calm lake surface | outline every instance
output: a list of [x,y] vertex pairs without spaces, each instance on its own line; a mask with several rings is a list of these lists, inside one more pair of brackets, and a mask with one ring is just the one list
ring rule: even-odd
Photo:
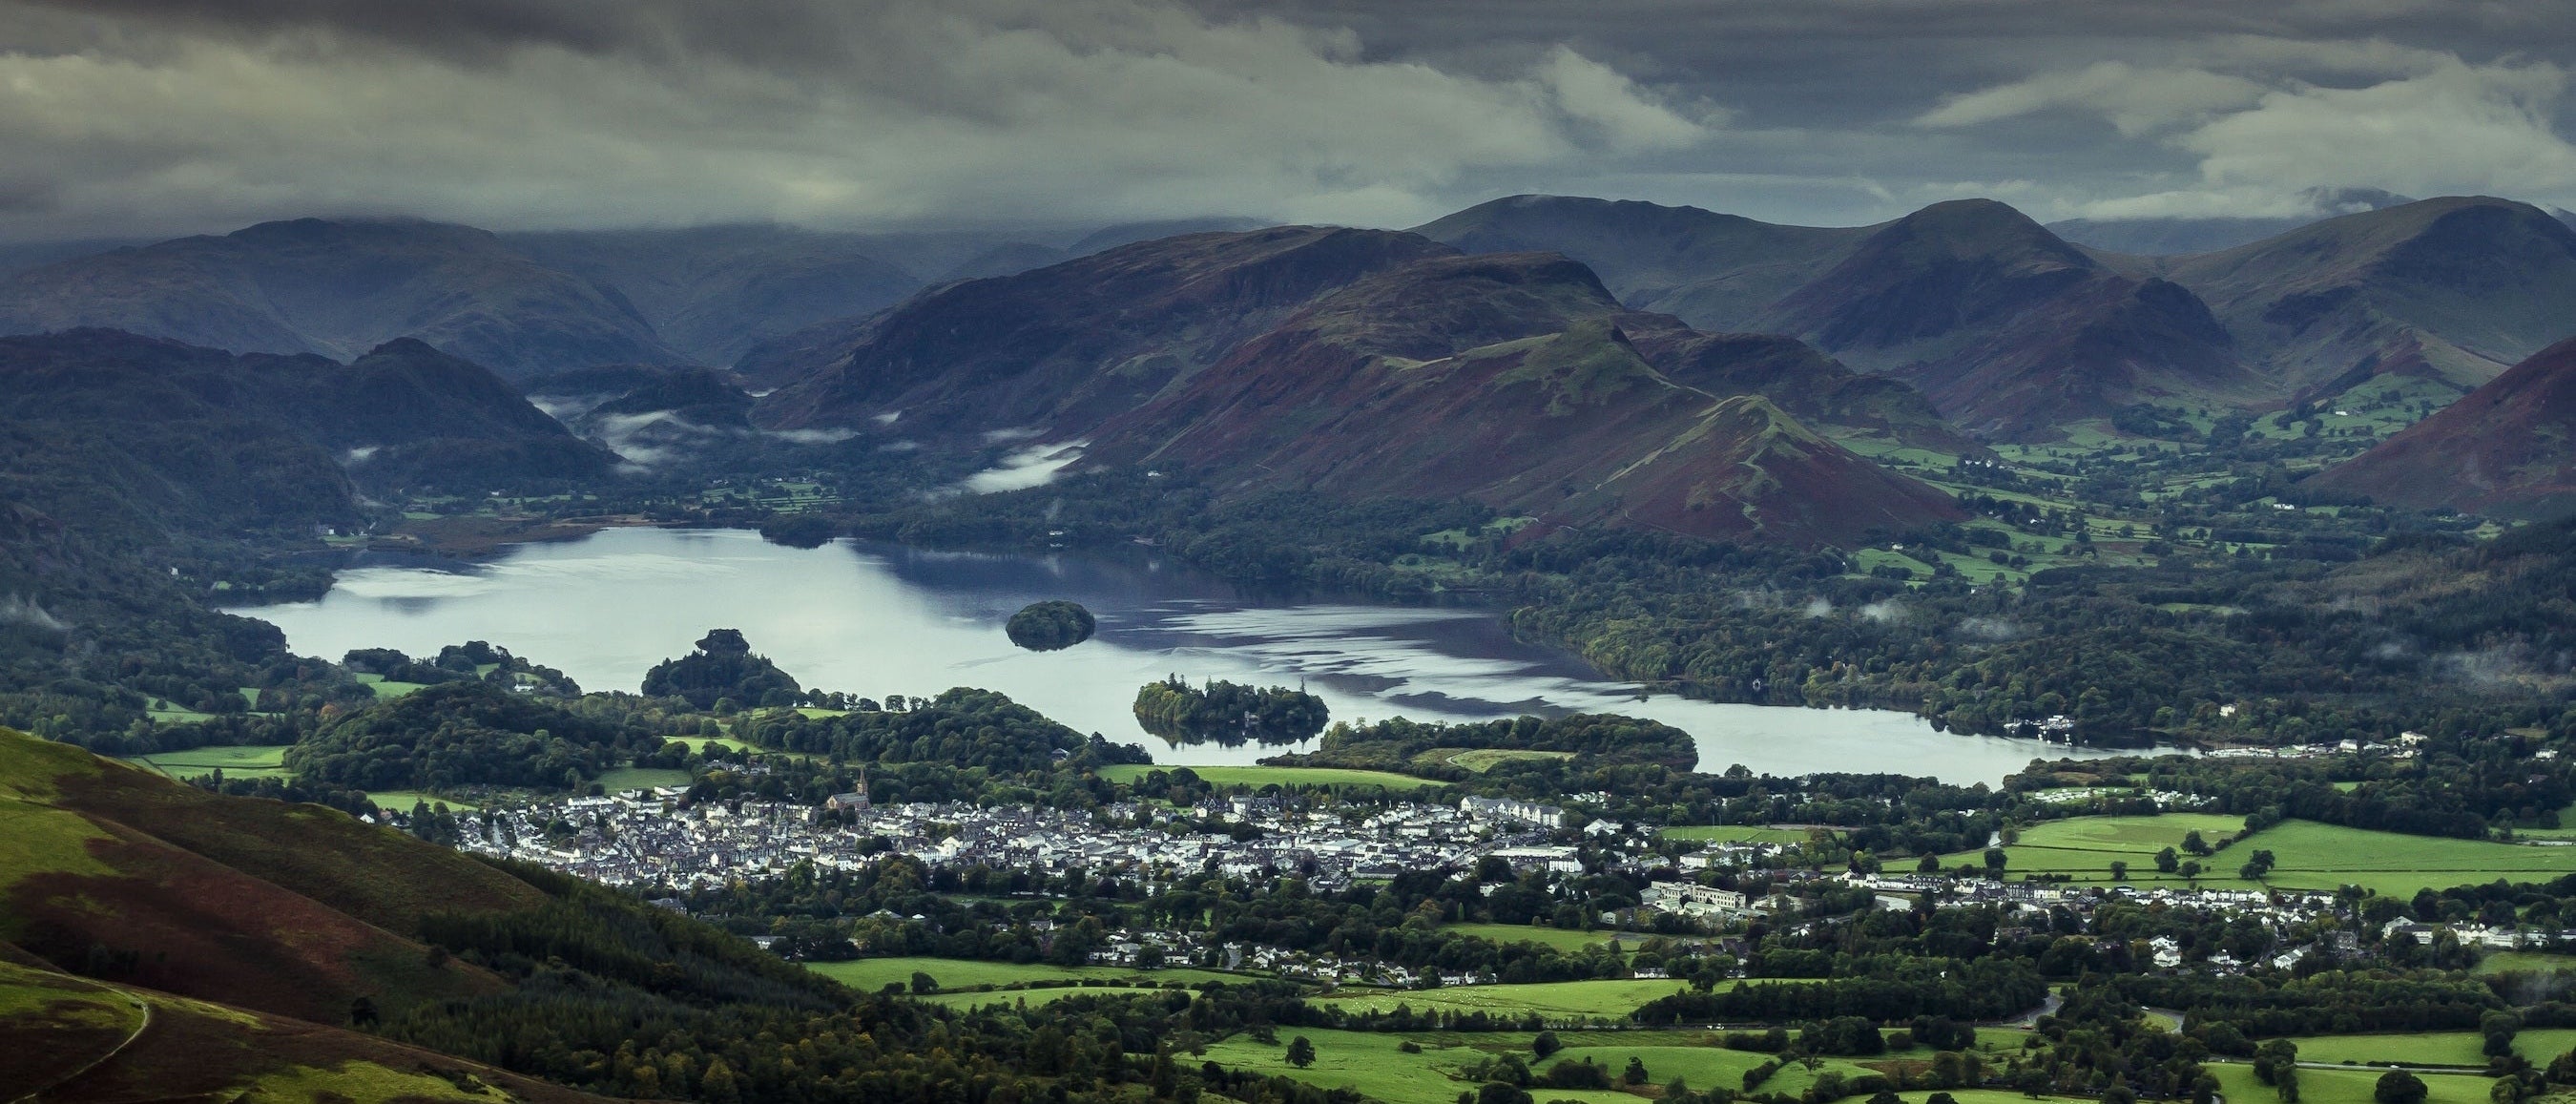
[[[496,561],[468,567],[362,566],[346,570],[321,601],[235,610],[279,625],[295,653],[336,658],[354,647],[390,647],[428,657],[445,645],[479,638],[566,673],[588,690],[634,690],[652,664],[687,652],[709,627],[733,627],[804,685],[870,696],[929,696],[954,686],[990,687],[1077,729],[1147,746],[1163,764],[1235,764],[1306,746],[1172,746],[1139,730],[1129,710],[1138,686],[1165,676],[1304,686],[1328,700],[1334,719],[1482,720],[1531,713],[1613,711],[1658,719],[1695,735],[1703,771],[1740,763],[1758,772],[1874,771],[1994,783],[2035,757],[2108,755],[2025,740],[1941,734],[1907,713],[1717,704],[1636,692],[1569,656],[1514,640],[1493,611],[1320,602],[1287,605],[1249,600],[1229,585],[1160,559],[958,553],[848,541],[806,551],[766,543],[749,531],[611,529],[578,541],[521,546]],[[1094,640],[1057,653],[1029,653],[1008,643],[1002,623],[1027,602],[1063,598],[1083,603],[1100,621]]]

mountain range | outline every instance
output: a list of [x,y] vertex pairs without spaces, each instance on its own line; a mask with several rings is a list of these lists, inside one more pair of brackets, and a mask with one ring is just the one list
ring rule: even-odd
[[[2576,230],[2551,212],[2500,199],[2336,194],[2319,207],[2351,210],[2241,245],[2183,256],[2137,256],[2078,245],[2000,202],[1946,201],[1874,227],[1789,227],[1689,208],[1544,195],[1496,199],[1407,232],[1199,221],[1114,227],[1074,240],[969,234],[866,235],[761,227],[505,234],[421,221],[308,219],[54,260],[0,278],[0,332],[104,325],[203,348],[188,353],[91,334],[9,346],[25,364],[67,355],[187,365],[185,378],[237,377],[229,390],[140,379],[188,424],[229,427],[188,439],[260,441],[228,455],[285,482],[262,493],[282,502],[339,501],[319,452],[362,484],[582,475],[616,461],[544,417],[648,462],[718,437],[781,431],[863,434],[968,452],[1006,441],[1085,446],[1091,461],[1183,464],[1237,486],[1458,495],[1567,524],[1615,519],[1694,533],[1832,542],[1948,516],[1940,497],[1849,452],[1863,437],[1971,458],[1989,441],[2047,442],[2144,404],[2196,414],[2329,403],[2429,412],[2559,339],[2576,309]],[[66,443],[111,471],[191,466],[143,498],[243,465],[153,458],[151,446]],[[107,410],[127,400],[101,391],[82,400]],[[540,414],[493,373],[541,399]]]
[[1683,207],[1526,195],[1491,202],[1420,227],[1421,233],[1472,252],[1545,249],[1583,260],[1629,307],[1669,312],[1700,328],[1799,335],[1856,367],[1912,382],[1963,427],[2006,439],[2049,439],[2070,423],[2139,402],[2200,408],[2323,401],[2383,375],[2420,378],[2447,401],[2559,336],[2557,319],[2576,317],[2576,232],[2554,215],[2522,203],[2474,196],[2410,202],[2324,219],[2228,251],[2174,258],[2129,256],[2078,247],[2001,204],[1978,200],[1938,204],[1890,223],[1860,228],[1785,227]]
[[1006,232],[867,234],[734,224],[673,230],[579,231],[503,234],[416,219],[307,219],[258,224],[233,233],[123,246],[105,242],[40,243],[0,249],[0,333],[33,333],[87,326],[113,328],[235,352],[312,353],[344,360],[397,337],[412,337],[516,379],[612,362],[725,366],[758,341],[831,319],[871,314],[934,282],[1021,271],[1146,238],[1212,228],[1242,228],[1249,219],[1199,219],[1105,227],[1080,236],[1043,233],[1033,242]]
[[1974,448],[1902,385],[1866,380],[1788,338],[1716,339],[1669,317],[1624,309],[1587,267],[1555,254],[1466,255],[1416,234],[1306,226],[1147,241],[1035,272],[938,288],[860,325],[800,335],[745,360],[754,376],[792,381],[763,400],[754,417],[775,428],[873,428],[918,439],[966,442],[1017,437],[1088,446],[1090,462],[1182,465],[1230,488],[1299,487],[1345,496],[1469,497],[1552,524],[1626,523],[1699,535],[1849,543],[1871,528],[1892,530],[1960,516],[1948,496],[1858,457],[1799,418]]

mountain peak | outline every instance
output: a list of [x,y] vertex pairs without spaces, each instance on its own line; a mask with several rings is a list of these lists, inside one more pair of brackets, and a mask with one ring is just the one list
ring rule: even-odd
[[1976,198],[1937,202],[1884,227],[1860,248],[1861,256],[1876,250],[1904,253],[1910,260],[1944,258],[1953,260],[1996,259],[2025,263],[2053,264],[2080,269],[2099,268],[2092,259],[2019,210],[1996,200]]

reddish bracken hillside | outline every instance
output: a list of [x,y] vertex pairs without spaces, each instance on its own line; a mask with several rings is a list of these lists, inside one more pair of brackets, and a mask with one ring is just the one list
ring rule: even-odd
[[[1335,495],[1463,496],[1549,523],[1630,525],[1705,537],[1848,545],[1872,529],[1897,529],[1960,516],[1949,496],[1864,460],[1811,431],[1760,394],[1721,394],[1677,382],[1650,363],[1606,310],[1588,271],[1552,254],[1433,258],[1372,278],[1335,295],[1154,403],[1105,423],[1095,434],[1095,455],[1105,459],[1183,465],[1227,484],[1304,486]],[[1746,359],[1778,354],[1769,342],[1747,342]]]
[[2542,519],[2576,513],[2576,338],[2546,348],[2442,410],[2366,452],[2311,479],[2313,487],[2338,493],[2366,495],[2379,502],[2419,509],[2447,509],[2514,519]]

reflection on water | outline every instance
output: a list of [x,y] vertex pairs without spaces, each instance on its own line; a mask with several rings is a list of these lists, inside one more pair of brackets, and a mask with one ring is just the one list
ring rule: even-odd
[[[1242,763],[1310,744],[1171,747],[1141,731],[1128,710],[1140,685],[1167,676],[1302,686],[1326,699],[1335,719],[1481,720],[1532,712],[1615,711],[1658,719],[1694,734],[1705,770],[1739,762],[1759,772],[1884,771],[1992,783],[2037,756],[2069,753],[2034,741],[1943,734],[1905,713],[1718,704],[1640,694],[1568,657],[1513,640],[1491,612],[1335,603],[1261,604],[1206,576],[1154,559],[969,554],[846,542],[806,551],[767,544],[750,532],[612,529],[575,542],[523,546],[497,562],[462,571],[378,566],[350,569],[321,601],[239,610],[278,624],[297,653],[335,657],[354,647],[394,647],[419,656],[467,639],[484,639],[564,672],[589,689],[634,689],[650,665],[685,652],[710,627],[733,627],[804,684],[870,696],[927,695],[961,684],[996,689],[1077,729],[1146,744],[1163,763]],[[1033,654],[1010,645],[1001,626],[1022,605],[1055,597],[1082,602],[1100,621],[1094,640],[1063,651]]]

